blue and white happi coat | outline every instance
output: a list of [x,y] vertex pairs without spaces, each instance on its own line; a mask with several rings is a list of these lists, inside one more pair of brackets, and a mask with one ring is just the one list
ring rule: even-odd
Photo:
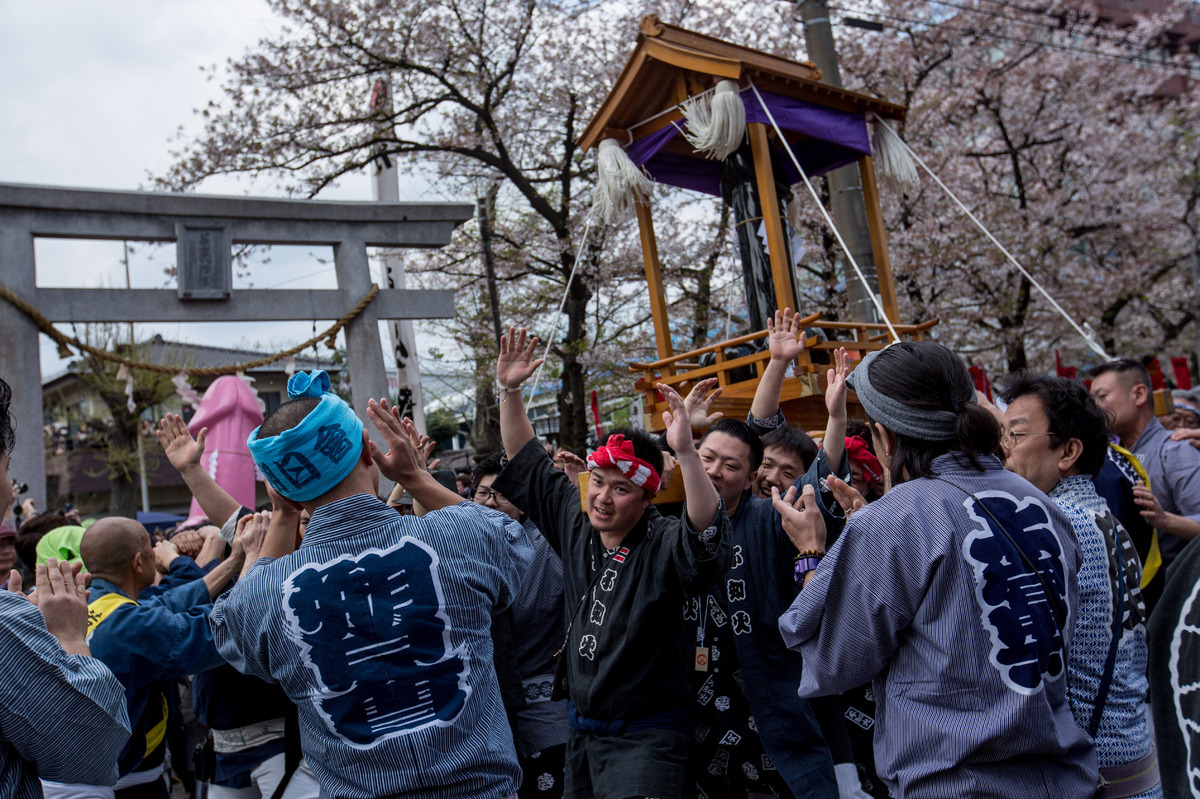
[[[1068,685],[1073,713],[1080,728],[1087,729],[1090,723],[1112,639],[1115,589],[1124,591],[1123,616],[1111,683],[1095,741],[1097,761],[1102,769],[1135,762],[1149,753],[1152,743],[1148,706],[1146,609],[1140,590],[1142,567],[1130,537],[1097,492],[1090,475],[1074,475],[1063,479],[1049,494],[1073,525],[1083,558],[1079,572],[1079,599],[1074,638],[1070,649]],[[1162,796],[1161,786],[1137,796],[1142,797]]]
[[355,798],[406,796],[434,799],[500,799],[517,792],[520,772],[492,661],[491,616],[512,603],[533,553],[522,525],[503,514],[466,501],[419,517],[402,516],[373,496],[361,494],[325,505],[314,511],[299,550],[281,559],[262,559],[214,608],[210,619],[219,650],[238,670],[280,683],[299,709],[303,753],[321,785],[322,796]]
[[[935,458],[932,469],[941,479],[916,479],[898,485],[879,500],[854,513],[809,582],[779,621],[784,641],[804,655],[800,695],[821,697],[873,681],[878,704],[875,744],[878,771],[900,797],[1044,797],[1048,799],[1093,795],[1099,778],[1091,742],[1075,722],[1067,702],[1063,636],[1068,647],[1076,616],[1079,551],[1068,521],[1049,498],[1019,476],[1005,471],[997,457],[981,458],[983,471],[971,467],[959,453]],[[997,526],[997,521],[1018,542],[1066,612],[1060,628],[1042,584]]]

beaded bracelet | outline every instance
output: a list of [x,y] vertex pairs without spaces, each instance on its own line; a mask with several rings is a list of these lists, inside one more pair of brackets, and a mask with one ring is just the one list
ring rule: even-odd
[[818,559],[823,558],[827,553],[823,550],[806,550],[798,553],[795,557],[796,561],[803,558],[814,558]]

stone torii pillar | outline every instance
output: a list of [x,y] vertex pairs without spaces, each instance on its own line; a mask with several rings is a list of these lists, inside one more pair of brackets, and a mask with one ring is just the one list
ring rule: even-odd
[[[438,247],[447,244],[455,227],[474,216],[472,204],[339,202],[91,190],[0,183],[0,282],[53,322],[200,322],[312,320],[314,309],[323,318],[340,319],[368,292],[372,283],[367,254],[367,247]],[[34,240],[40,238],[177,242],[178,289],[113,289],[37,288]],[[18,441],[11,455],[10,474],[28,483],[39,508],[45,508],[45,466],[42,434],[43,416],[38,331],[35,323],[7,302],[0,300],[0,374],[12,387]],[[382,288],[372,302],[346,326],[347,362],[355,410],[365,418],[367,400],[387,396],[387,380],[377,322],[382,320],[454,317],[452,290],[406,290]],[[328,290],[232,290],[232,248],[234,244],[323,245],[333,247],[338,288]],[[383,446],[376,430],[366,424],[373,438]]]

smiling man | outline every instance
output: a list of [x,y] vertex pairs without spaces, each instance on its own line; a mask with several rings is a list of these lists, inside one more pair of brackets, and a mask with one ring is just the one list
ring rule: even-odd
[[554,466],[530,424],[521,399],[521,388],[542,362],[533,358],[537,339],[526,342],[526,332],[512,329],[501,341],[497,365],[502,439],[509,461],[492,486],[531,519],[561,557],[565,587],[567,634],[555,678],[556,691],[569,694],[571,731],[566,753],[565,796],[605,799],[682,797],[693,699],[686,676],[692,653],[685,651],[679,609],[686,595],[703,591],[723,574],[729,565],[729,519],[692,443],[690,421],[682,399],[670,387],[660,386],[672,409],[665,415],[668,442],[677,453],[687,496],[685,510],[678,519],[661,516],[651,504],[661,482],[662,454],[653,438],[641,430],[613,435],[589,456],[585,509],[581,509],[578,486]]
[[1068,690],[1076,723],[1094,739],[1101,777],[1109,783],[1104,796],[1149,799],[1162,796],[1147,707],[1147,675],[1146,610],[1140,593],[1141,565],[1128,534],[1097,493],[1093,481],[1105,463],[1107,447],[1107,418],[1080,383],[1056,377],[1017,375],[1000,394],[1007,402],[1001,436],[1007,467],[1048,495],[1070,520],[1083,557],[1078,577],[1079,597],[1074,640],[1069,650]]

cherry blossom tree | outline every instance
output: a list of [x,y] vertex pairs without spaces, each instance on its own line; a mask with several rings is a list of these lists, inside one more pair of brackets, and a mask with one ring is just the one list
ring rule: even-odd
[[[640,284],[641,260],[632,226],[592,225],[589,241],[580,249],[594,176],[594,158],[579,151],[575,141],[613,82],[637,35],[638,12],[617,4],[564,4],[514,0],[269,0],[284,27],[225,68],[224,96],[203,110],[204,131],[181,148],[175,166],[159,185],[184,190],[213,175],[273,173],[296,195],[315,196],[340,177],[369,167],[374,159],[386,157],[431,174],[443,193],[476,197],[487,184],[500,183],[496,235],[498,276],[504,289],[504,323],[528,324],[545,337],[554,325],[550,317],[564,293],[562,334],[554,340],[562,440],[578,449],[586,438],[585,405],[587,374],[603,372],[613,347],[626,348],[625,359],[651,337],[629,332],[645,322],[644,291],[632,296],[630,287]],[[764,17],[763,12],[722,0],[702,9],[686,0],[672,0],[657,11],[664,20],[695,26],[719,35]],[[470,291],[482,274],[474,231],[466,228],[438,258],[415,258],[415,266]],[[493,345],[486,327],[461,331],[478,368],[482,368]],[[369,107],[364,99],[376,75],[392,76],[390,106]],[[790,30],[793,14],[786,5],[766,12],[771,31]],[[466,313],[465,328],[479,327],[480,314]],[[471,305],[479,296],[469,294],[459,301]],[[576,266],[579,251],[586,262]]]
[[[1195,203],[1195,145],[1189,133],[1199,105],[1194,91],[1161,92],[1164,81],[1191,69],[1186,54],[1175,54],[1164,45],[1189,4],[1176,4],[1118,29],[1089,15],[1090,3],[1033,4],[984,0],[905,1],[860,5],[855,12],[885,24],[885,32],[844,36],[839,43],[849,84],[907,105],[911,109],[901,134],[1073,318],[1090,326],[1110,353],[1140,357],[1183,345],[1182,334],[1196,323],[1187,270],[1196,241],[1189,229]],[[1053,348],[1080,364],[1099,359],[1018,270],[961,215],[926,176],[912,194],[884,190],[892,254],[903,311],[909,322],[940,317],[939,334],[961,352],[1009,370],[1047,365]]]

